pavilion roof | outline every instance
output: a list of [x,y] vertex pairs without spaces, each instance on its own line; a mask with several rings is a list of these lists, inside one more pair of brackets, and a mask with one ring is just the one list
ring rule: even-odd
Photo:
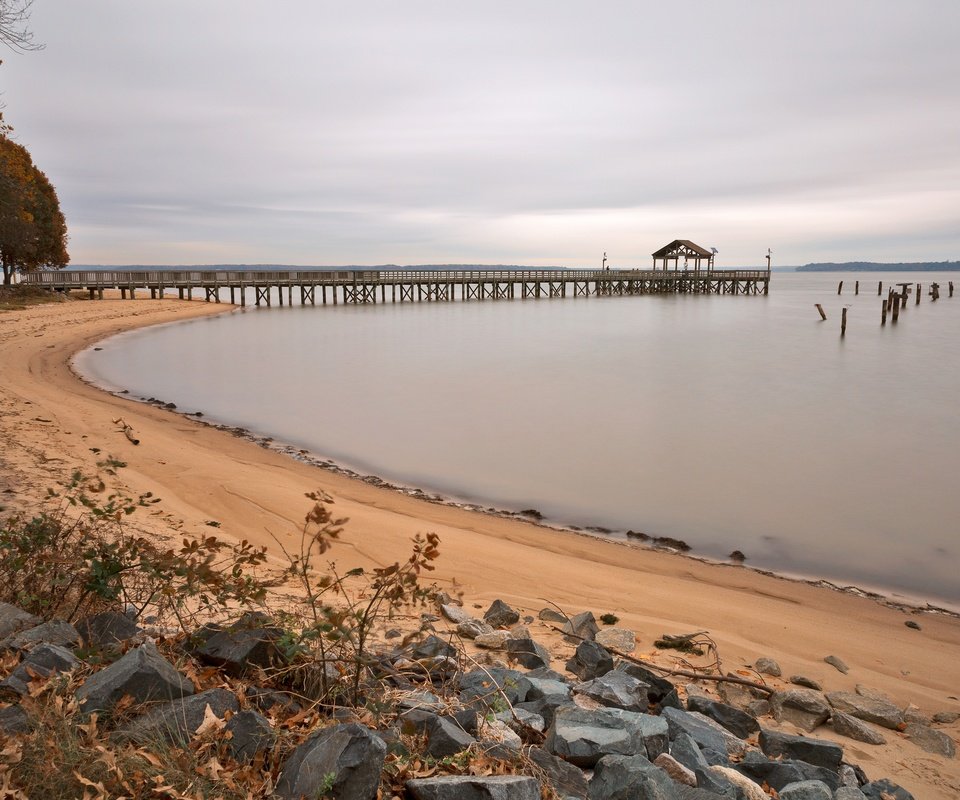
[[712,255],[711,251],[698,245],[690,240],[683,240],[677,239],[652,254],[654,258],[661,258],[675,254],[682,255],[698,255],[708,258]]

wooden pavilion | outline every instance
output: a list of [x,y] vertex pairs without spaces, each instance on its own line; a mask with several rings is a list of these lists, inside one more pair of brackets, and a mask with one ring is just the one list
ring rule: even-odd
[[706,261],[706,269],[709,271],[713,269],[715,252],[702,247],[689,240],[675,240],[652,254],[653,260],[653,269],[658,271],[658,262],[662,262],[662,269],[665,271],[669,270],[669,262],[674,262],[674,271],[678,271],[680,257],[684,262],[684,271],[689,270],[689,262],[693,261],[693,271],[699,273],[701,269],[701,263]]

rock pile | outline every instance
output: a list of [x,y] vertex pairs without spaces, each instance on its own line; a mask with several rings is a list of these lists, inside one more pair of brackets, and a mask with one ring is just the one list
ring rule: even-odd
[[[278,798],[325,797],[367,800],[377,796],[388,758],[409,757],[464,768],[476,757],[499,762],[501,775],[435,774],[407,779],[403,789],[416,800],[537,800],[548,787],[557,797],[597,800],[766,800],[773,789],[781,800],[911,800],[911,793],[885,779],[871,779],[833,742],[778,730],[778,722],[790,722],[808,734],[829,721],[836,732],[862,742],[884,741],[876,726],[904,733],[921,748],[952,758],[954,741],[915,709],[900,709],[889,699],[860,686],[855,694],[789,687],[764,693],[733,686],[718,700],[693,687],[680,688],[645,666],[616,658],[597,639],[598,626],[589,611],[563,622],[565,634],[578,644],[563,673],[552,668],[551,654],[519,622],[521,614],[498,600],[479,621],[451,603],[440,607],[441,615],[466,639],[502,634],[501,651],[511,664],[465,667],[455,638],[433,635],[413,646],[381,654],[395,705],[372,727],[342,709],[330,711],[303,740],[282,745],[277,722],[303,713],[293,696],[255,683],[251,676],[281,658],[275,643],[282,632],[264,615],[247,615],[230,626],[204,629],[184,641],[182,659],[194,658],[233,681],[203,691],[129,620],[103,618],[46,625],[11,606],[0,604],[0,648],[20,653],[20,661],[0,685],[12,702],[0,709],[0,732],[10,736],[28,732],[33,724],[27,703],[19,704],[32,682],[81,668],[83,654],[104,646],[114,659],[81,682],[75,694],[84,711],[108,712],[128,696],[146,707],[110,732],[115,741],[144,745],[163,739],[181,747],[213,720],[229,756],[242,762],[270,752],[280,759],[275,792]],[[768,660],[761,665],[766,674],[779,674],[779,667]],[[633,632],[616,639],[632,644]]]

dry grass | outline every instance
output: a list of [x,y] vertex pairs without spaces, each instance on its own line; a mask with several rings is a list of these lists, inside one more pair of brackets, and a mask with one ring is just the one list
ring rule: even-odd
[[78,294],[74,295],[67,293],[54,291],[32,286],[18,285],[11,286],[0,286],[0,311],[21,310],[30,306],[51,303],[85,299]]

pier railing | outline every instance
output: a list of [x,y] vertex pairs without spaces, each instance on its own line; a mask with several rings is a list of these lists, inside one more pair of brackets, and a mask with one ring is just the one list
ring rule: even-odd
[[280,305],[286,289],[288,304],[293,302],[293,288],[300,288],[300,303],[316,304],[318,291],[321,302],[366,303],[388,302],[388,288],[391,302],[469,300],[554,297],[576,297],[667,293],[768,294],[770,274],[767,270],[684,270],[556,269],[490,269],[422,270],[390,269],[327,270],[71,270],[30,272],[22,276],[22,283],[62,291],[80,289],[102,298],[105,289],[119,289],[123,297],[135,298],[137,289],[148,289],[153,297],[163,297],[166,290],[177,290],[180,297],[191,297],[194,289],[204,290],[208,301],[221,302],[220,291],[227,290],[233,303],[239,290],[240,305],[246,305],[246,290],[254,290],[256,304],[272,304],[272,294],[279,292]]

